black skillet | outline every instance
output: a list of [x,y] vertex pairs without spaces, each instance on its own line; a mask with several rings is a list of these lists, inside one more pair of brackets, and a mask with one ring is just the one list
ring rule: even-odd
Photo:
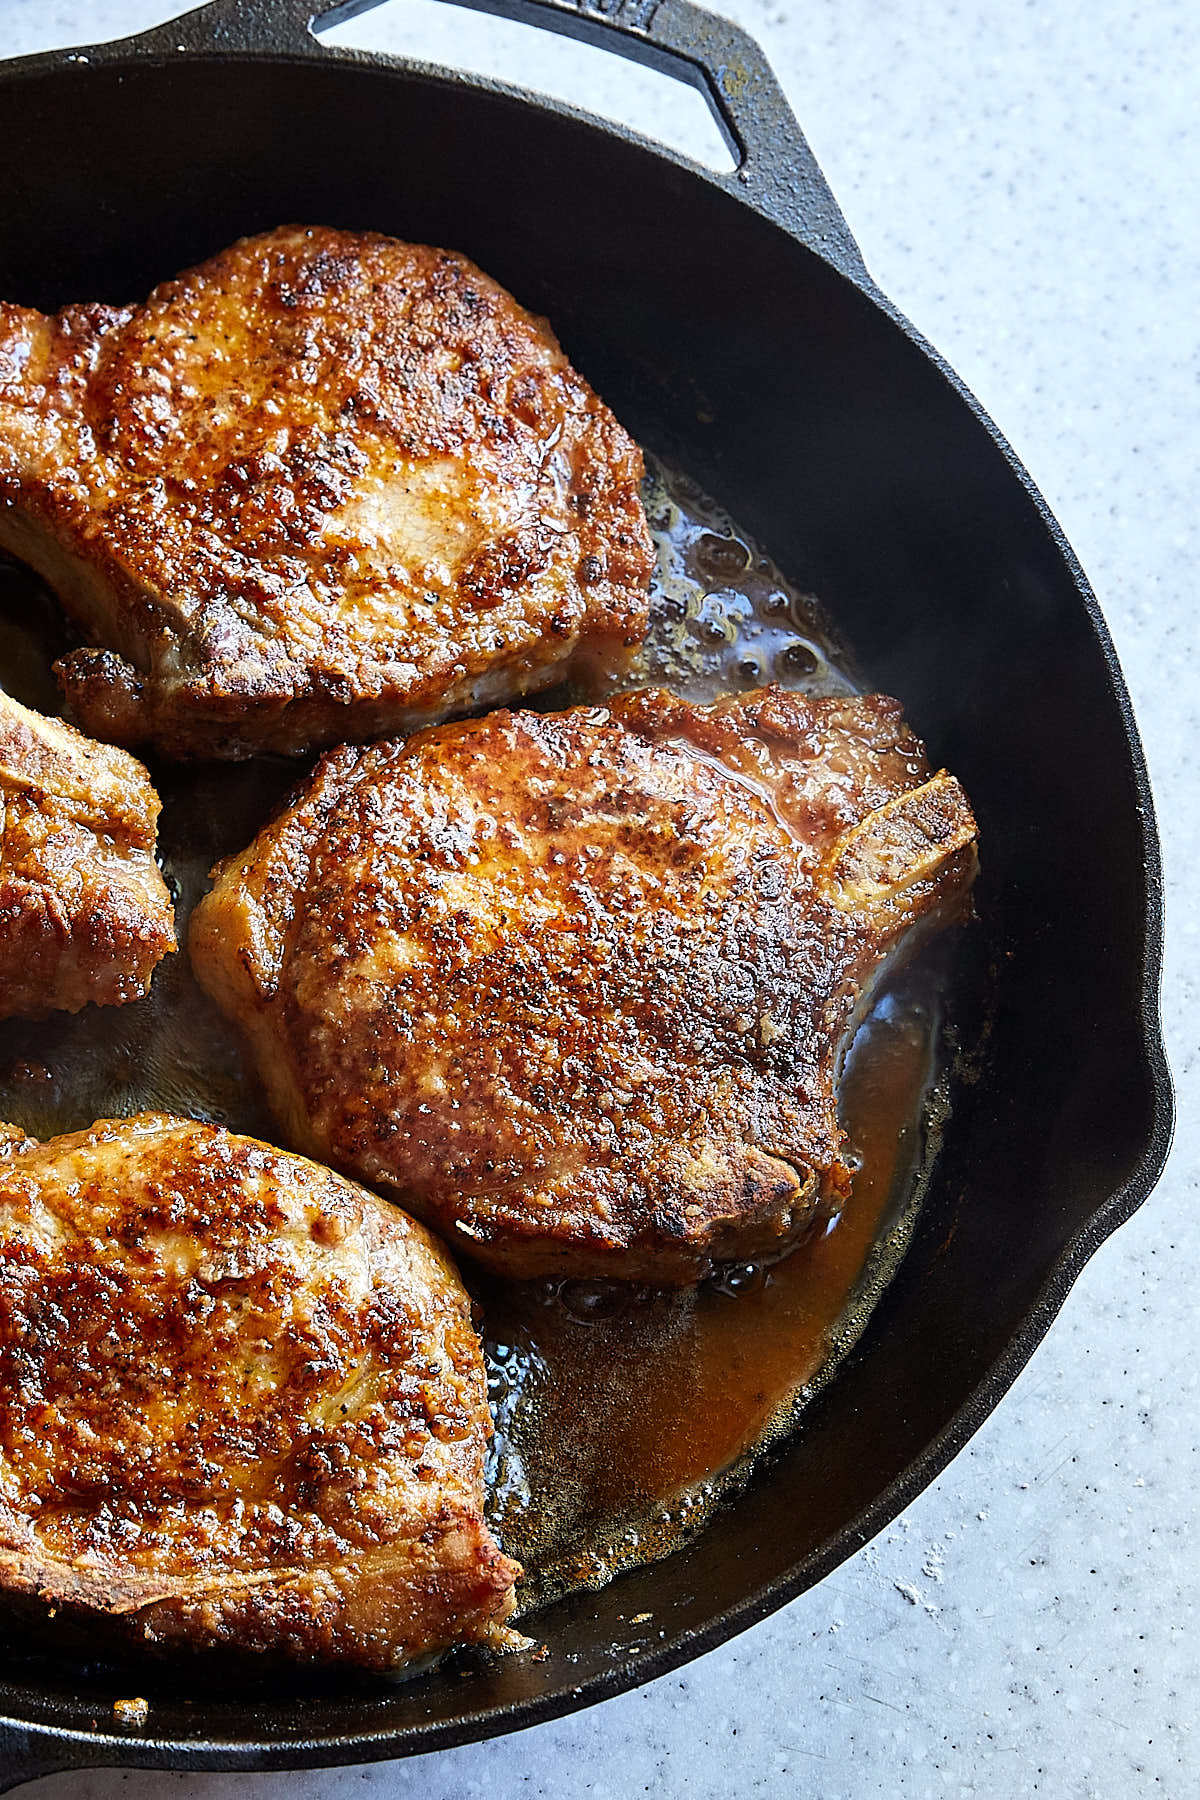
[[[7,1652],[0,1664],[0,1786],[86,1764],[237,1770],[327,1765],[421,1752],[542,1721],[662,1674],[777,1609],[866,1542],[936,1475],[1000,1399],[1054,1317],[1085,1260],[1148,1194],[1168,1151],[1172,1100],[1156,1015],[1162,926],[1159,856],[1146,771],[1121,674],[1093,595],[1043,500],[963,385],[876,289],[760,51],[735,27],[680,0],[478,0],[479,7],[599,43],[690,82],[709,97],[739,163],[734,175],[715,175],[621,130],[488,81],[320,45],[310,33],[313,0],[222,0],[137,39],[11,63],[0,74],[0,294],[48,309],[84,296],[125,300],[242,234],[293,220],[370,227],[462,249],[553,322],[572,355],[635,433],[708,490],[834,613],[873,685],[897,693],[937,756],[963,779],[980,817],[985,859],[978,900],[994,962],[993,1007],[981,1079],[959,1091],[914,1239],[864,1336],[795,1437],[692,1546],[597,1593],[577,1592],[538,1617],[551,1657],[428,1675],[389,1691],[332,1675],[220,1682],[178,1662],[135,1677],[152,1706],[145,1731],[114,1730],[114,1669]],[[648,1645],[632,1618],[649,1611],[664,1634]],[[328,22],[374,4],[350,0]]]

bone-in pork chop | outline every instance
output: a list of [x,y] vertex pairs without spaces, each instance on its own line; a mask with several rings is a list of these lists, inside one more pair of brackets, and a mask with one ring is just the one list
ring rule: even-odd
[[883,697],[820,699],[767,688],[701,708],[654,690],[554,715],[508,712],[326,757],[301,795],[239,856],[226,860],[192,921],[191,952],[199,979],[248,1033],[274,1105],[291,1140],[404,1201],[467,1254],[519,1276],[562,1273],[687,1283],[720,1262],[779,1252],[847,1182],[836,1110],[837,1056],[864,990],[902,940],[964,913],[975,866],[975,826],[964,792],[949,774],[933,774],[896,701]]
[[289,227],[240,242],[131,307],[72,305],[53,317],[0,303],[0,543],[47,578],[94,646],[68,655],[58,669],[73,714],[94,734],[127,745],[149,740],[167,754],[236,757],[374,737],[523,694],[582,666],[608,662],[644,635],[653,549],[639,498],[642,454],[562,353],[550,329],[462,256],[372,234]]
[[510,1611],[517,1568],[497,1548],[482,1518],[483,1453],[490,1429],[483,1364],[465,1293],[444,1249],[402,1212],[324,1168],[210,1125],[147,1113],[40,1144],[0,1127],[0,1586],[18,1605],[47,1605],[155,1648],[224,1646],[387,1668],[458,1643],[485,1640]]
[[172,905],[154,856],[159,800],[145,768],[126,752],[90,740],[74,728],[30,710],[0,692],[0,1015],[40,1016],[53,1010],[77,1011],[89,1002],[115,1005],[144,995],[156,964],[175,947]]

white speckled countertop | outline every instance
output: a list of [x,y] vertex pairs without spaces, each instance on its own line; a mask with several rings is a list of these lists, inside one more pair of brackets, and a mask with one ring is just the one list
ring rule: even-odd
[[[587,1712],[510,1737],[406,1762],[302,1775],[181,1777],[109,1773],[52,1777],[26,1790],[47,1800],[178,1799],[345,1800],[353,1794],[487,1799],[808,1794],[818,1800],[1045,1795],[1051,1800],[1179,1800],[1200,1790],[1200,1516],[1198,1375],[1200,932],[1195,901],[1200,693],[1194,602],[1200,454],[1200,26],[1193,0],[1026,0],[725,0],[766,48],[876,278],[966,379],[1030,468],[1088,571],[1112,629],[1143,729],[1163,830],[1170,909],[1164,1014],[1182,1114],[1173,1159],[1153,1199],[1098,1253],[1011,1394],[947,1471],[879,1540],[786,1610],[678,1673]],[[711,139],[692,98],[599,53],[538,39],[496,71],[649,127],[699,154]],[[338,31],[345,40],[479,67],[503,54],[504,28],[427,0],[401,0]],[[134,31],[182,9],[160,0],[0,0],[0,55]]]

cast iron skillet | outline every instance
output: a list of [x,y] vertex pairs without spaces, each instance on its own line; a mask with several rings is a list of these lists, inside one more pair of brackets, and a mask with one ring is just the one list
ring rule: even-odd
[[[477,0],[486,9],[601,43],[691,82],[708,95],[739,163],[720,177],[618,129],[488,81],[319,45],[309,31],[315,0],[219,0],[138,40],[13,62],[0,75],[0,294],[48,309],[79,298],[129,299],[240,235],[292,220],[377,229],[462,249],[553,322],[573,358],[643,441],[693,476],[834,612],[873,684],[898,694],[938,758],[962,777],[980,817],[984,858],[978,900],[996,977],[982,1078],[959,1091],[915,1239],[862,1340],[796,1437],[692,1546],[595,1594],[579,1592],[538,1617],[551,1657],[426,1676],[392,1690],[329,1674],[229,1681],[180,1662],[119,1673],[6,1651],[0,1661],[0,1786],[66,1767],[121,1764],[195,1770],[317,1766],[427,1751],[551,1718],[666,1672],[778,1608],[867,1541],[937,1474],[1005,1393],[1097,1245],[1148,1195],[1169,1147],[1172,1097],[1155,1012],[1162,935],[1159,856],[1146,771],[1120,670],[1088,583],[1030,480],[962,384],[876,289],[760,52],[737,28],[681,0]],[[145,1732],[117,1732],[111,1702],[123,1691],[151,1700]]]

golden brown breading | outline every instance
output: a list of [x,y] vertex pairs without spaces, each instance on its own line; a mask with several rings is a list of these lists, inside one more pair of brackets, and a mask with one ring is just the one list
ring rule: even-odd
[[460,1642],[481,1640],[510,1612],[517,1567],[499,1552],[482,1518],[483,1457],[490,1428],[483,1363],[465,1294],[445,1250],[396,1208],[314,1164],[209,1125],[148,1113],[40,1144],[0,1130],[0,1589],[41,1600],[154,1647],[221,1645],[386,1668]]
[[291,1139],[408,1203],[468,1254],[514,1274],[576,1273],[686,1283],[722,1261],[778,1252],[806,1225],[820,1199],[845,1189],[835,1095],[837,1053],[864,987],[902,938],[963,912],[975,868],[975,823],[958,782],[931,771],[896,702],[884,697],[820,699],[770,688],[702,708],[653,690],[555,715],[504,713],[325,758],[298,799],[216,874],[215,888],[194,914],[190,946],[197,977],[249,1034],[276,1111]]
[[155,966],[175,945],[172,904],[154,856],[159,800],[144,767],[126,752],[92,741],[69,725],[36,713],[0,692],[0,1016],[40,1016],[53,1010],[77,1011],[88,1003],[120,1004],[146,993]]
[[641,453],[562,353],[550,329],[462,256],[370,234],[295,227],[245,240],[154,292],[141,307],[71,306],[54,317],[0,304],[0,544],[38,569],[101,650],[76,651],[58,666],[68,701],[86,728],[116,743],[151,741],[169,755],[239,756],[369,738],[519,695],[593,661],[606,662],[644,635],[653,549],[639,498]]

